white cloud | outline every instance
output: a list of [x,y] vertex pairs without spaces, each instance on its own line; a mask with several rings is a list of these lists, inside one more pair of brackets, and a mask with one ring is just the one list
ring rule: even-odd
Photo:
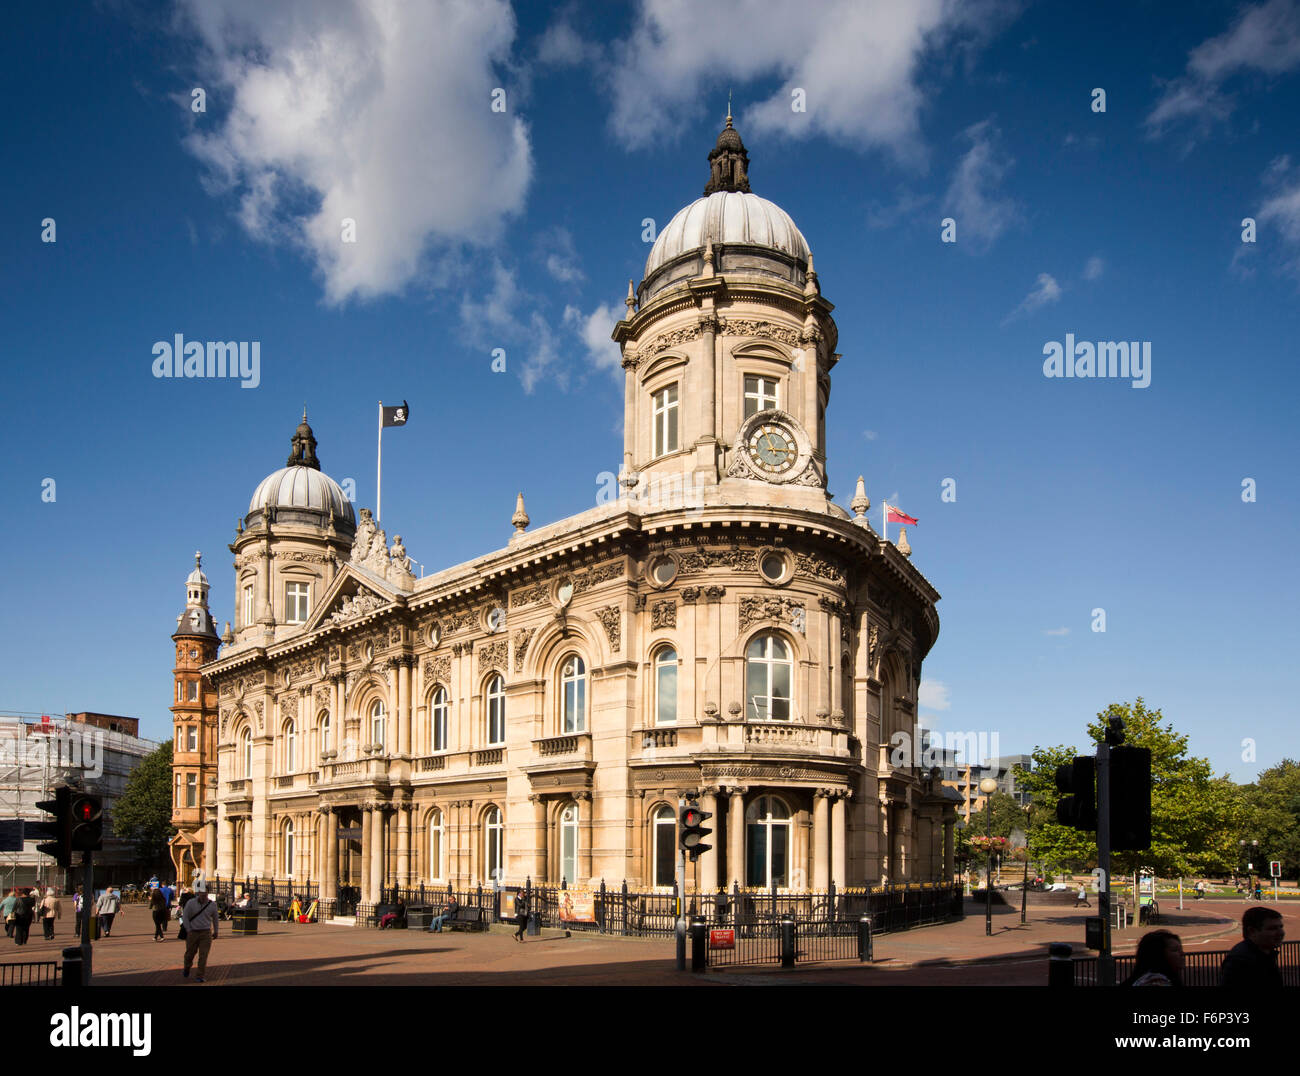
[[[611,126],[617,138],[629,148],[643,148],[710,114],[721,124],[727,86],[737,87],[737,124],[745,135],[781,133],[797,139],[820,135],[858,147],[882,147],[905,159],[920,161],[919,117],[924,103],[919,70],[925,57],[950,55],[960,47],[979,48],[1016,10],[1008,0],[957,3],[952,0],[808,0],[795,4],[756,3],[752,0],[713,0],[709,4],[678,0],[641,0],[631,34],[614,45],[604,75],[612,86],[614,102]],[[567,58],[581,52],[557,30],[549,50]],[[780,84],[754,105],[746,83]],[[806,112],[792,111],[793,90],[806,92]]]
[[1146,118],[1145,124],[1150,137],[1159,137],[1172,127],[1185,121],[1193,121],[1201,134],[1214,122],[1225,120],[1236,106],[1232,96],[1224,91],[1224,84],[1235,75],[1252,72],[1275,76],[1300,69],[1300,4],[1295,0],[1267,0],[1263,3],[1244,8],[1230,27],[1220,35],[1206,40],[1190,52],[1184,74],[1167,83],[1163,94]]
[[1098,279],[1104,274],[1105,264],[1102,258],[1098,256],[1091,256],[1086,263],[1083,272],[1083,278],[1090,281]]
[[918,707],[930,710],[945,711],[951,708],[950,690],[947,685],[939,681],[922,679],[918,689]]
[[943,212],[956,220],[958,244],[977,251],[986,249],[1014,223],[1019,219],[1019,208],[1013,199],[998,196],[997,191],[1015,161],[999,152],[1000,133],[989,119],[968,127],[963,134],[972,144],[959,161],[943,202]]
[[915,194],[906,190],[900,190],[897,198],[891,206],[876,202],[868,207],[866,217],[867,226],[874,229],[889,228],[908,220],[914,220],[920,215],[920,211],[933,201],[933,196],[928,194]]
[[539,247],[546,269],[553,278],[562,283],[574,283],[584,280],[585,276],[578,264],[579,260],[572,234],[564,227],[551,228],[542,238]]
[[1059,627],[1061,628],[1049,629],[1044,630],[1043,634],[1050,636],[1064,636],[1070,634],[1070,628],[1066,627]]
[[1026,316],[1043,307],[1059,300],[1063,291],[1053,276],[1047,273],[1040,273],[1037,278],[1036,285],[1021,302],[1003,321],[1004,325],[1021,316]]
[[576,331],[586,350],[588,361],[598,370],[612,371],[621,377],[622,359],[620,348],[611,338],[614,326],[627,312],[608,304],[602,304],[589,314],[584,314],[572,305],[565,308],[564,315],[564,324]]
[[864,438],[869,441],[874,441],[878,439],[879,435],[878,431],[872,430],[865,430],[863,433]]
[[[374,0],[288,0],[270,5],[260,0],[182,0],[183,26],[201,43],[201,75],[211,110],[197,121],[185,145],[208,166],[207,188],[232,193],[239,201],[237,217],[249,235],[266,242],[289,242],[305,252],[322,278],[327,301],[334,303],[398,292],[419,275],[433,254],[467,244],[488,244],[499,235],[504,219],[521,209],[532,171],[528,129],[515,112],[491,113],[491,92],[504,81],[495,69],[509,61],[516,23],[506,0],[466,4],[443,0],[398,5]],[[342,219],[356,220],[356,244],[341,243]]]
[[[1271,162],[1265,173],[1263,183],[1270,193],[1255,215],[1258,227],[1270,226],[1274,227],[1292,256],[1286,265],[1286,270],[1300,277],[1300,169],[1292,169],[1289,156],[1282,156]],[[1240,244],[1243,250],[1250,245]]]

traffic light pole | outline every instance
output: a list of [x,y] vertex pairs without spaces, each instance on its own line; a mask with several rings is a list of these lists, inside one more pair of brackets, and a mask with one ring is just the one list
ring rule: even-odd
[[1110,743],[1100,743],[1096,752],[1097,802],[1097,840],[1100,875],[1098,890],[1098,908],[1102,922],[1101,943],[1098,958],[1098,981],[1100,986],[1113,986],[1115,982],[1115,967],[1111,950],[1110,877],[1111,836],[1110,831]]
[[92,966],[92,950],[90,921],[95,909],[95,901],[93,883],[93,852],[82,852],[83,876],[83,887],[80,946],[82,957],[82,986],[89,986],[91,982]]
[[[678,899],[676,911],[677,915],[675,927],[676,941],[676,968],[680,971],[686,970],[686,930],[685,903],[686,853],[684,848],[679,848],[679,857],[677,877],[677,887]],[[679,821],[686,802],[684,797],[679,799]]]

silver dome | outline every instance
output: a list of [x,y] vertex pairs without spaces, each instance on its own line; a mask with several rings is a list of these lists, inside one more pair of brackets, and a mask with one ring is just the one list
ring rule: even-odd
[[292,466],[280,469],[264,478],[254,492],[249,504],[249,515],[269,507],[281,508],[316,509],[326,516],[333,514],[338,524],[356,525],[352,506],[338,484],[321,470],[306,466]]
[[698,199],[678,212],[659,234],[647,259],[642,279],[648,279],[660,268],[687,252],[704,248],[707,243],[759,246],[777,250],[805,263],[810,255],[808,244],[789,215],[774,203],[754,194],[735,191],[720,191]]

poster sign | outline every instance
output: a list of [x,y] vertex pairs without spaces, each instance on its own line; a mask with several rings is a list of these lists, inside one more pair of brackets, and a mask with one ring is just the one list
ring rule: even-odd
[[594,901],[594,895],[593,890],[589,889],[571,889],[562,891],[559,896],[559,918],[561,922],[595,922]]
[[710,950],[718,949],[735,950],[735,931],[733,927],[725,929],[711,929],[709,935],[709,946]]
[[517,919],[518,915],[517,904],[518,899],[522,894],[518,892],[505,892],[503,891],[501,895],[501,917],[508,920],[513,919]]

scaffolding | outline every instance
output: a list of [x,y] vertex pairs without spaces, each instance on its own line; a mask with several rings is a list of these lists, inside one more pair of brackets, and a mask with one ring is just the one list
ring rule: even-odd
[[[48,820],[48,816],[35,806],[61,784],[76,784],[103,797],[106,820],[103,862],[108,866],[112,861],[133,859],[129,843],[111,838],[111,807],[124,792],[129,776],[142,759],[159,746],[156,742],[60,717],[0,711],[0,818],[35,822]],[[22,852],[0,852],[0,885],[6,891],[15,886],[67,887],[63,870],[35,849],[38,841],[27,841]]]

